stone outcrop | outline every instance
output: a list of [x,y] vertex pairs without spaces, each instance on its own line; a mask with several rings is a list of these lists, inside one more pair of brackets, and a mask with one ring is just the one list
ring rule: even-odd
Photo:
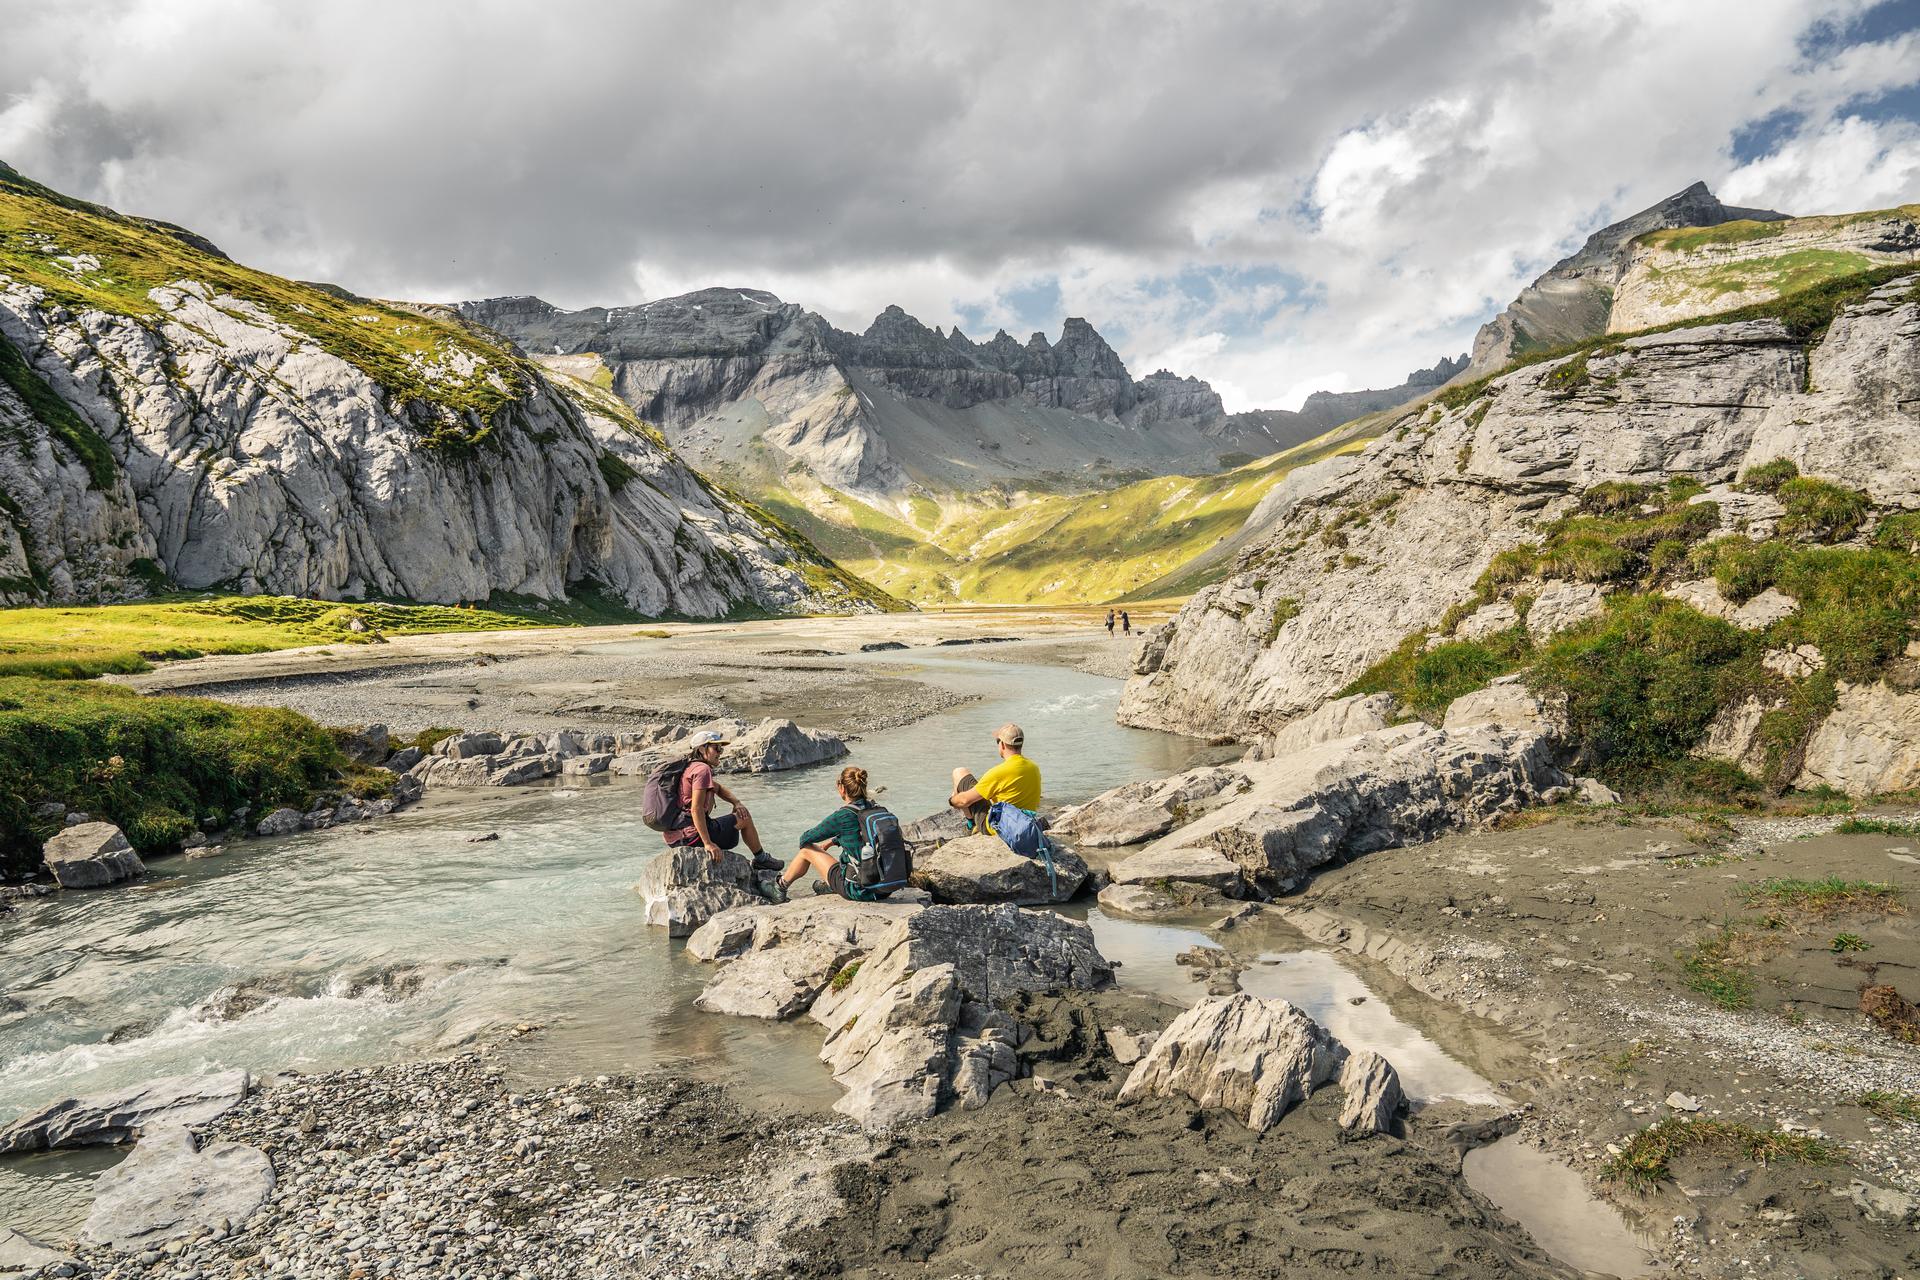
[[[409,311],[253,272],[174,238],[166,247],[174,277],[122,311],[106,302],[117,286],[77,293],[105,269],[87,250],[98,225],[1,168],[0,198],[36,224],[36,248],[73,268],[0,277],[0,343],[73,417],[0,381],[0,433],[16,443],[0,456],[0,486],[14,515],[0,532],[0,598],[77,602],[140,594],[156,569],[175,585],[335,599],[380,597],[452,603],[511,593],[556,601],[588,581],[639,612],[712,617],[743,604],[786,612],[870,609],[876,594],[825,564],[811,545],[696,475],[613,396],[557,378],[444,312]],[[157,234],[136,220],[97,211],[131,241]]]
[[648,861],[634,887],[644,902],[644,914],[647,925],[666,928],[670,937],[685,937],[723,911],[764,900],[756,889],[752,860],[735,851],[724,851],[716,861],[700,847],[665,849]]
[[1237,896],[1243,888],[1243,872],[1240,865],[1216,850],[1196,847],[1170,848],[1154,846],[1108,867],[1108,874],[1115,885],[1143,884],[1151,885],[1163,882],[1175,882],[1197,885],[1215,890],[1227,896]]
[[[1917,273],[1885,284],[1840,312],[1821,338],[1809,344],[1772,320],[1709,324],[1624,339],[1614,348],[1513,369],[1459,405],[1432,403],[1395,421],[1356,458],[1335,458],[1294,471],[1259,504],[1256,528],[1225,579],[1196,593],[1167,628],[1148,637],[1120,711],[1126,723],[1257,742],[1321,705],[1410,634],[1433,632],[1450,607],[1472,599],[1476,582],[1498,552],[1538,539],[1540,528],[1572,510],[1581,492],[1604,481],[1663,485],[1672,476],[1688,476],[1719,492],[1752,466],[1785,457],[1807,473],[1862,487],[1878,505],[1920,507],[1920,426],[1906,408],[1920,356],[1920,303],[1911,296]],[[1759,626],[1792,603],[1763,594],[1732,609],[1740,625]],[[1323,538],[1331,526],[1343,546],[1331,553]]]
[[1920,260],[1920,204],[1874,212],[1792,218],[1760,227],[1729,228],[1725,236],[1649,234],[1626,247],[1626,260],[1613,293],[1607,325],[1608,332],[1631,332],[1766,302],[1778,296],[1783,282],[1797,279],[1793,266],[1814,258],[1835,275]]
[[1098,952],[1087,925],[1047,912],[1026,912],[1003,906],[929,907],[895,924],[876,944],[851,980],[838,990],[829,989],[814,1002],[810,1016],[830,1029],[821,1055],[847,1092],[835,1108],[875,1128],[926,1118],[946,1106],[977,1107],[1019,1070],[1014,1051],[1025,1033],[997,1004],[1018,992],[1070,988],[1099,989],[1112,983],[1112,968]]
[[770,772],[802,767],[842,757],[848,752],[843,737],[826,730],[802,727],[789,720],[768,718],[755,724],[737,720],[716,720],[697,725],[661,723],[615,733],[575,730],[505,737],[491,732],[460,732],[442,740],[410,766],[407,776],[428,787],[516,786],[561,775],[588,776],[604,773],[643,777],[684,750],[683,743],[692,733],[708,728],[722,733],[731,740],[715,771],[722,773]]
[[43,847],[43,858],[61,887],[70,889],[103,887],[143,875],[145,866],[120,829],[110,823],[97,821],[77,824],[63,829],[47,840]]
[[1316,1089],[1335,1078],[1347,1056],[1344,1046],[1299,1009],[1281,999],[1263,999],[1244,994],[1202,999],[1170,1024],[1127,1078],[1117,1098],[1122,1104],[1147,1097],[1186,1096],[1200,1107],[1225,1109],[1257,1133],[1268,1129]]
[[1534,694],[1516,677],[1504,677],[1485,688],[1464,694],[1448,705],[1441,727],[1456,732],[1486,726],[1557,736],[1565,733],[1567,726],[1564,698],[1543,698]]
[[1145,919],[1162,919],[1172,917],[1212,916],[1233,904],[1217,890],[1200,883],[1167,880],[1142,883],[1112,883],[1101,889],[1096,898],[1101,910],[1108,915]]
[[64,1100],[20,1118],[0,1132],[0,1154],[39,1151],[87,1145],[126,1143],[154,1129],[207,1123],[243,1099],[251,1089],[251,1077],[245,1070],[237,1070],[203,1075],[167,1077],[113,1093]]
[[1920,787],[1920,694],[1899,692],[1884,684],[1840,684],[1836,705],[1809,740],[1796,784],[1804,789],[1826,784],[1857,798]]
[[1087,876],[1087,864],[1072,850],[1055,841],[1050,870],[1046,859],[1028,858],[1011,850],[998,836],[981,834],[962,837],[915,854],[911,883],[928,891],[936,902],[953,904],[1004,903],[1031,905],[1068,901],[1077,893]]
[[1124,784],[1059,813],[1050,831],[1081,846],[1096,848],[1127,846],[1157,837],[1247,785],[1244,775],[1227,768],[1191,770],[1174,776]]
[[1599,587],[1593,584],[1555,581],[1547,584],[1536,595],[1525,619],[1528,635],[1534,644],[1541,644],[1563,631],[1604,613],[1603,595]]
[[901,920],[923,908],[916,903],[857,903],[834,895],[818,895],[786,903],[728,909],[709,920],[688,939],[688,954],[696,959],[721,962],[722,967],[695,1000],[695,1007],[707,1012],[771,1019],[788,1019],[805,1011],[828,984],[863,958],[879,937]]
[[1327,702],[1312,712],[1289,723],[1264,744],[1256,744],[1257,753],[1264,758],[1284,757],[1323,743],[1386,728],[1398,718],[1398,708],[1392,694],[1357,695]]
[[1328,742],[1277,759],[1240,764],[1250,784],[1244,793],[1146,847],[1143,858],[1196,849],[1215,851],[1238,866],[1250,887],[1265,895],[1297,885],[1313,870],[1336,859],[1415,842],[1476,825],[1538,803],[1569,781],[1555,764],[1555,738],[1536,732],[1482,725],[1455,731],[1413,722]]
[[229,1140],[200,1144],[185,1128],[173,1124],[144,1136],[127,1159],[100,1175],[95,1184],[93,1205],[81,1234],[85,1243],[137,1253],[227,1223],[242,1223],[264,1204],[274,1188],[274,1172],[265,1151]]

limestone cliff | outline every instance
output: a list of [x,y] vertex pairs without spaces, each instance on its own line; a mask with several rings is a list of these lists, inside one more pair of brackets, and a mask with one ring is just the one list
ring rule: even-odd
[[1631,332],[1765,302],[1811,285],[1886,264],[1920,261],[1920,204],[1881,211],[1769,221],[1740,220],[1709,227],[1657,231],[1640,236],[1626,246],[1625,265],[1616,286],[1607,324],[1607,332]]
[[554,600],[590,582],[642,613],[711,616],[742,608],[827,610],[871,607],[878,594],[832,568],[800,537],[695,475],[618,401],[566,383],[447,314],[360,299],[337,289],[294,283],[234,264],[196,236],[65,198],[0,166],[0,503],[0,590],[8,600],[98,600],[162,585],[335,598],[373,596],[451,602],[511,593]]
[[1763,501],[1727,486],[1753,465],[1786,458],[1803,472],[1858,488],[1881,509],[1920,508],[1920,425],[1911,409],[1920,392],[1920,272],[1868,286],[1824,328],[1801,337],[1776,318],[1672,328],[1511,371],[1408,412],[1356,456],[1335,457],[1291,473],[1268,494],[1256,516],[1263,530],[1222,582],[1197,592],[1173,622],[1150,637],[1122,704],[1123,721],[1198,734],[1257,737],[1318,706],[1412,633],[1437,626],[1451,607],[1465,603],[1496,553],[1539,539],[1541,528],[1602,482],[1661,483],[1684,476],[1707,488],[1725,532],[1747,532]]
[[1646,209],[1592,233],[1577,252],[1557,263],[1529,286],[1500,314],[1481,328],[1473,344],[1470,372],[1475,377],[1494,372],[1516,356],[1577,341],[1607,332],[1614,292],[1626,268],[1632,242],[1639,236],[1669,228],[1710,227],[1735,221],[1774,222],[1788,217],[1777,212],[1724,206],[1702,182],[1698,182]]

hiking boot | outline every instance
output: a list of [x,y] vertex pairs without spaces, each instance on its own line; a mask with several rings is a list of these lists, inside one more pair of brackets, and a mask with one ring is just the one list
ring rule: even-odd
[[752,853],[752,869],[757,872],[765,871],[780,872],[783,868],[783,864],[763,850]]
[[789,901],[787,889],[781,885],[777,879],[761,879],[756,882],[759,892],[772,903],[779,904]]
[[812,884],[812,892],[817,895],[829,894],[833,892],[832,888],[826,881],[816,878]]

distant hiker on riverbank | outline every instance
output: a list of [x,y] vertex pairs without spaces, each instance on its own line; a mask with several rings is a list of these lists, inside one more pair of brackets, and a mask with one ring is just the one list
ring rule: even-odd
[[[778,866],[763,851],[760,837],[749,810],[713,774],[728,741],[717,731],[703,730],[689,738],[689,754],[684,760],[667,762],[648,777],[648,797],[643,804],[643,817],[662,831],[668,847],[703,847],[714,861],[719,861],[723,851],[737,848],[743,836],[757,868]],[[732,812],[716,816],[711,812],[716,797],[729,803]],[[657,806],[665,811],[656,819],[649,811]]]
[[1037,810],[1041,800],[1042,784],[1040,768],[1023,754],[1024,733],[1020,726],[1010,722],[997,729],[993,738],[1001,761],[976,780],[972,772],[963,766],[953,771],[953,791],[948,804],[966,815],[970,831],[994,833],[988,815],[994,803],[1005,802],[1030,812]]
[[781,873],[777,898],[784,899],[790,887],[811,869],[819,878],[815,892],[830,892],[855,901],[882,900],[906,883],[912,864],[895,815],[868,797],[868,771],[855,765],[842,768],[835,785],[843,805],[800,836],[800,851]]
[[1109,609],[1106,616],[1105,626],[1110,638],[1114,631],[1116,619],[1115,610]]
[[1120,619],[1123,634],[1130,635],[1131,629],[1130,617],[1126,611],[1122,610],[1120,613]]

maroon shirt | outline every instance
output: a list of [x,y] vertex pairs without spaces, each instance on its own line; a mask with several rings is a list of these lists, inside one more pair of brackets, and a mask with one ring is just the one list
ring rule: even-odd
[[699,832],[691,823],[693,794],[696,789],[713,790],[715,785],[712,767],[701,761],[693,761],[683,773],[679,789],[679,801],[681,806],[689,815],[689,826],[663,833],[668,845],[699,843]]

